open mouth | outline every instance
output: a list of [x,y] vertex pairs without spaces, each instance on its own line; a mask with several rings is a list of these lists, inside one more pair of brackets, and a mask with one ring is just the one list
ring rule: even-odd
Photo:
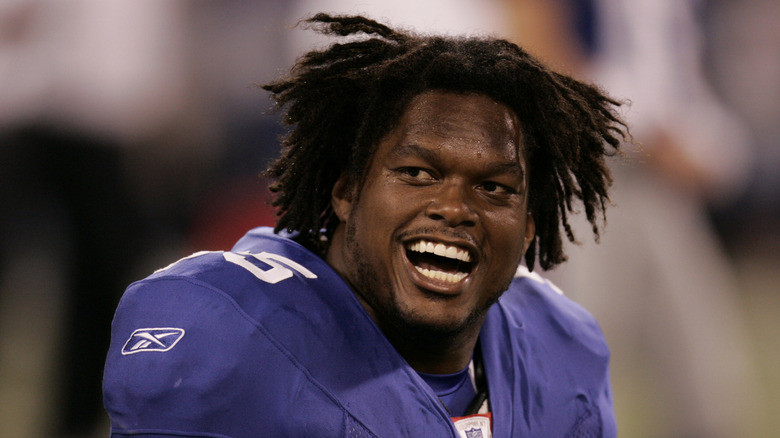
[[460,282],[470,274],[474,266],[470,252],[460,247],[419,239],[406,244],[406,255],[408,259],[418,272],[428,278],[439,281],[452,284]]

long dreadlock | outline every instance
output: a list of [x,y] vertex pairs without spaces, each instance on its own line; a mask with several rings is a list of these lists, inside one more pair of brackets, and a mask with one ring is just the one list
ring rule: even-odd
[[546,270],[566,260],[561,235],[562,230],[569,241],[577,242],[566,215],[574,211],[574,201],[581,202],[596,239],[599,235],[599,219],[604,213],[612,180],[604,158],[617,152],[620,143],[628,134],[626,125],[615,113],[618,103],[596,87],[552,71],[516,45],[504,40],[491,38],[427,36],[396,30],[362,16],[334,16],[319,14],[303,22],[324,34],[365,37],[304,54],[296,63],[288,76],[262,87],[271,92],[278,106],[286,110],[284,122],[293,128],[284,139],[281,155],[265,173],[275,181],[271,186],[277,211],[276,230],[296,231],[300,242],[324,255],[328,240],[338,221],[331,207],[331,190],[340,175],[344,174],[360,187],[369,161],[379,141],[393,128],[409,101],[417,94],[432,89],[463,93],[472,92],[486,95],[512,109],[520,120],[529,157],[529,208],[536,223],[536,235],[525,255],[526,264],[532,270],[538,253],[539,265]]

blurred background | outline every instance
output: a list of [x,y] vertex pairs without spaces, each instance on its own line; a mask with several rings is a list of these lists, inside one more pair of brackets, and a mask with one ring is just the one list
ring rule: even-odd
[[108,424],[101,406],[101,376],[113,311],[126,285],[195,250],[228,249],[249,227],[273,224],[264,182],[258,175],[278,150],[278,136],[284,132],[266,94],[255,86],[285,73],[297,55],[329,41],[293,26],[300,19],[319,11],[358,13],[423,32],[489,34],[515,41],[557,69],[598,84],[622,101],[636,142],[612,163],[615,175],[613,202],[598,246],[584,224],[575,223],[581,245],[569,245],[570,262],[547,275],[599,319],[612,350],[612,380],[621,437],[771,437],[780,429],[780,268],[780,2],[769,0],[559,0],[310,1],[24,0],[0,0],[0,434],[4,437],[107,437]]

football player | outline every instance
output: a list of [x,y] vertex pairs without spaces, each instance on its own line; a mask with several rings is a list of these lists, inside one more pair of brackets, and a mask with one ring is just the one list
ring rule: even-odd
[[197,253],[129,286],[116,312],[104,380],[105,406],[111,418],[112,436],[256,437],[260,436],[615,437],[616,430],[608,373],[608,349],[593,317],[532,270],[536,264],[548,270],[565,260],[561,234],[574,241],[566,216],[580,203],[597,236],[611,181],[604,157],[616,153],[628,130],[615,112],[618,103],[593,86],[552,71],[513,43],[492,38],[427,36],[396,30],[361,16],[318,15],[305,22],[321,32],[353,38],[301,57],[288,76],[267,85],[291,127],[280,156],[268,169],[279,217],[275,229],[252,229],[229,251]]

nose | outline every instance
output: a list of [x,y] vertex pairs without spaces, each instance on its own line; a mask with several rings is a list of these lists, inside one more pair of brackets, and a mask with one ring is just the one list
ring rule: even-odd
[[474,226],[478,219],[478,215],[473,205],[474,200],[469,188],[465,184],[453,181],[454,182],[444,183],[436,193],[427,206],[426,213],[428,217],[437,221],[442,221],[451,227],[464,226]]

